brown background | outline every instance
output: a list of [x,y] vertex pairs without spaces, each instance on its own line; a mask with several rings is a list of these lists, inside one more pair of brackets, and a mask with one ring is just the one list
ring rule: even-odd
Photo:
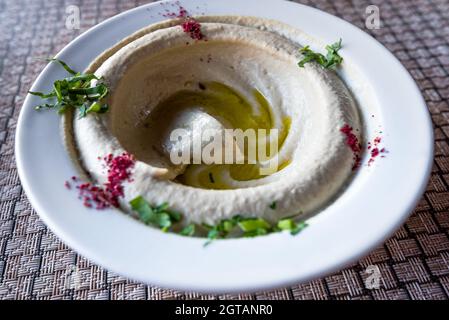
[[[32,57],[51,57],[80,33],[111,16],[142,4],[147,1],[95,0],[73,1],[34,1],[0,0],[0,299],[189,299],[193,298],[280,299],[448,299],[449,293],[449,92],[449,0],[375,1],[356,0],[330,1],[299,1],[338,16],[367,31],[364,25],[365,7],[372,3],[380,8],[382,28],[369,32],[397,56],[416,80],[426,100],[435,125],[435,162],[431,179],[425,195],[408,221],[394,236],[364,259],[344,270],[335,274],[312,282],[274,291],[237,295],[209,296],[165,290],[130,281],[96,266],[64,245],[40,220],[31,207],[20,185],[14,158],[14,134],[18,115],[27,91],[44,65]],[[70,4],[77,4],[81,10],[81,30],[73,31],[65,28],[65,7]],[[364,285],[366,267],[372,264],[378,266],[383,274],[378,290],[367,290]],[[385,188],[394,187],[386,183]]]

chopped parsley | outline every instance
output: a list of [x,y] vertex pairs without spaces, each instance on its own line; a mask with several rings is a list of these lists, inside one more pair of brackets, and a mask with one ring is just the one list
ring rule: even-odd
[[190,236],[194,236],[195,232],[195,224],[189,224],[181,230],[180,235],[192,237]]
[[338,53],[342,46],[342,38],[338,41],[331,45],[327,45],[325,48],[327,52],[326,56],[320,53],[317,53],[310,49],[310,47],[308,46],[303,47],[300,51],[304,56],[302,60],[298,63],[299,67],[304,67],[305,64],[314,61],[321,65],[322,67],[327,69],[330,68],[334,68],[338,66],[342,63],[343,59]]
[[273,201],[269,206],[270,209],[275,210],[277,206],[277,202],[275,201]]
[[293,219],[282,219],[284,220],[280,220],[277,225],[277,228],[281,230],[286,230],[291,231],[289,232],[293,235],[299,234],[298,233],[308,226],[305,222],[296,223]]
[[[53,90],[48,93],[37,92],[29,91],[30,94],[37,96],[48,101],[35,107],[36,110],[44,109],[55,109],[60,115],[70,109],[78,109],[80,119],[91,113],[105,113],[108,109],[108,105],[101,102],[108,95],[108,87],[101,81],[102,79],[90,73],[83,74],[75,71],[64,62],[57,59],[47,59],[51,62],[55,61],[61,65],[71,76],[58,80],[53,83]],[[97,81],[96,86],[90,86],[93,80]]]
[[259,218],[256,218],[252,219],[246,219],[239,222],[238,225],[243,232],[244,232],[243,236],[246,237],[254,237],[268,234],[268,233],[273,231],[273,229],[269,223],[263,219]]
[[180,221],[182,217],[178,212],[172,211],[168,209],[168,204],[165,203],[159,206],[154,207],[149,204],[143,197],[140,196],[130,201],[131,208],[138,213],[140,220],[146,224],[151,225],[158,227],[164,231],[164,232],[168,231],[173,224]]
[[253,232],[257,230],[267,230],[271,229],[271,228],[270,224],[263,219],[259,218],[255,219],[249,219],[243,220],[238,223],[238,225],[241,229],[243,231],[246,233],[249,232]]
[[211,183],[215,183],[214,176],[213,178],[213,173],[211,172],[209,172],[209,179]]
[[212,226],[204,224],[202,226],[208,230],[207,235],[208,240],[205,244],[205,246],[209,245],[213,240],[221,238],[226,238],[228,235],[242,219],[240,216],[236,216],[231,219],[226,219],[222,220],[217,224],[213,226]]
[[[262,218],[245,218],[239,215],[237,215],[230,219],[224,219],[214,225],[210,225],[204,224],[200,226],[193,223],[184,226],[178,233],[183,236],[192,237],[196,235],[201,235],[206,236],[208,240],[204,245],[206,246],[217,239],[224,239],[229,236],[234,237],[256,237],[282,231],[289,231],[292,235],[296,235],[308,225],[303,222],[297,223],[291,218],[282,219],[273,225]],[[130,202],[132,209],[138,213],[139,219],[148,225],[152,225],[161,229],[165,232],[171,230],[179,230],[179,228],[173,228],[176,224],[182,220],[182,215],[175,211],[169,209],[169,206],[166,202],[158,206],[151,206],[141,195]]]

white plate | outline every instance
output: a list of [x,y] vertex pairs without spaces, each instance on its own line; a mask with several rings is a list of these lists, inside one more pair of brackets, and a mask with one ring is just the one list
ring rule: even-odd
[[[217,241],[208,247],[203,247],[204,240],[181,237],[147,227],[116,210],[98,211],[86,209],[77,198],[76,192],[69,192],[63,187],[64,181],[77,173],[64,149],[59,134],[59,117],[53,112],[35,112],[32,107],[40,102],[39,98],[27,96],[20,114],[16,136],[16,156],[19,174],[28,198],[43,220],[58,237],[81,254],[108,269],[133,279],[164,287],[205,292],[224,292],[249,291],[284,286],[307,281],[331,273],[359,259],[380,244],[405,221],[424,191],[431,167],[433,155],[433,135],[431,121],[423,99],[414,81],[393,55],[371,37],[343,20],[309,7],[282,1],[240,0],[210,1],[186,0],[181,2],[191,13],[252,15],[279,20],[301,29],[326,43],[332,42],[340,37],[344,39],[343,57],[358,67],[361,74],[368,80],[376,100],[377,116],[386,135],[385,143],[390,151],[387,157],[366,170],[362,169],[338,200],[310,221],[310,226],[295,238],[286,233],[256,238]],[[58,57],[81,71],[101,52],[140,28],[163,19],[159,14],[166,7],[157,3],[143,6],[118,15],[96,26],[75,39],[59,53]],[[64,71],[54,63],[45,68],[31,88],[35,91],[49,90],[54,80],[65,76]],[[370,116],[362,105],[362,113],[365,119]]]

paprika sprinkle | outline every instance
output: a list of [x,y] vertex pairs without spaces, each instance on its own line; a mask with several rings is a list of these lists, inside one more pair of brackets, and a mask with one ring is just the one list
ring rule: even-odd
[[184,7],[179,4],[181,3],[176,3],[179,7],[179,13],[169,12],[166,8],[167,12],[163,16],[170,18],[178,18],[183,20],[181,26],[184,32],[189,35],[192,39],[197,40],[204,40],[205,37],[201,30],[201,24],[197,20],[190,16],[188,12]]
[[[126,181],[132,181],[131,178],[132,173],[131,171],[135,164],[135,160],[132,155],[126,152],[118,156],[114,156],[110,154],[101,159],[99,156],[99,159],[104,161],[107,169],[107,182],[102,186],[98,186],[91,183],[81,183],[76,186],[79,192],[78,196],[83,202],[84,206],[89,208],[94,207],[99,210],[107,208],[111,206],[115,207],[119,207],[119,198],[124,195],[124,190],[123,183]],[[72,177],[72,181],[76,182],[80,179],[76,177]]]
[[352,170],[356,170],[360,166],[361,162],[361,145],[357,137],[353,132],[353,128],[347,124],[340,129],[340,130],[346,137],[346,144],[349,146],[353,153],[353,165]]

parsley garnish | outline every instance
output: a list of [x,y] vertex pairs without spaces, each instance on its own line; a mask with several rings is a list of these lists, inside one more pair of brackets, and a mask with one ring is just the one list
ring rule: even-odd
[[227,237],[231,232],[236,231],[237,226],[243,237],[255,237],[286,230],[290,231],[291,235],[296,235],[308,225],[304,222],[298,223],[291,219],[285,219],[281,220],[274,226],[262,218],[244,218],[240,216],[236,216],[231,219],[222,220],[217,225],[213,226],[204,225],[209,231],[207,235],[208,239],[204,246],[209,245],[214,240]]
[[161,228],[164,232],[168,231],[171,226],[176,222],[181,221],[181,216],[179,213],[172,211],[168,209],[168,204],[165,203],[159,206],[154,207],[149,204],[143,197],[140,196],[130,201],[131,208],[138,213],[140,220],[146,224],[150,224]]
[[259,218],[255,219],[246,219],[239,222],[238,225],[243,232],[245,237],[251,237],[263,235],[267,234],[272,228],[270,224],[263,219]]
[[195,224],[190,224],[181,230],[180,235],[192,237],[195,233]]
[[275,201],[274,201],[269,205],[270,209],[275,210],[277,206],[277,202]]
[[299,67],[304,67],[305,64],[314,61],[321,65],[324,68],[332,68],[336,67],[342,63],[343,59],[338,53],[342,46],[342,38],[338,41],[331,45],[327,45],[326,47],[327,53],[325,57],[322,53],[317,53],[311,50],[309,46],[306,46],[299,51],[304,54],[304,58],[298,63]]
[[[30,94],[41,97],[42,99],[49,100],[45,103],[37,106],[34,109],[39,110],[44,108],[49,109],[56,109],[60,115],[69,109],[78,109],[80,119],[91,113],[105,113],[108,109],[108,105],[100,102],[108,95],[108,89],[106,85],[100,81],[103,80],[91,73],[83,74],[75,71],[64,62],[57,59],[47,59],[51,62],[58,62],[71,76],[60,80],[56,80],[53,84],[53,90],[49,93],[35,92],[29,91]],[[97,80],[96,86],[91,87],[91,80]]]
[[291,231],[289,232],[293,235],[299,234],[298,233],[308,226],[305,222],[297,223],[292,219],[282,219],[284,220],[280,220],[277,225],[277,228],[281,230],[286,230]]
[[211,172],[209,172],[209,179],[211,183],[215,183],[214,176],[213,178],[213,173]]
[[[202,234],[206,233],[208,241],[203,245],[207,246],[216,239],[223,239],[228,237],[232,233],[232,237],[236,236],[251,237],[261,236],[280,231],[290,231],[291,235],[296,235],[308,225],[304,222],[298,223],[291,218],[282,219],[273,225],[262,218],[245,218],[239,215],[237,215],[230,219],[224,219],[215,225],[211,226],[212,225],[202,224]],[[165,232],[171,229],[178,222],[182,221],[182,215],[175,211],[170,210],[168,204],[164,203],[158,206],[151,206],[141,195],[130,202],[132,209],[137,212],[140,219],[146,224],[155,226],[161,229]],[[199,232],[196,224],[192,223],[183,228],[179,233],[181,236],[196,236],[197,230],[201,236],[201,229]],[[176,227],[172,229],[179,230]]]
[[226,238],[228,235],[242,219],[241,216],[237,215],[231,219],[226,219],[221,221],[217,224],[215,226],[211,226],[204,224],[202,225],[208,230],[207,237],[209,240],[205,243],[205,246],[209,245],[213,240],[220,238]]

